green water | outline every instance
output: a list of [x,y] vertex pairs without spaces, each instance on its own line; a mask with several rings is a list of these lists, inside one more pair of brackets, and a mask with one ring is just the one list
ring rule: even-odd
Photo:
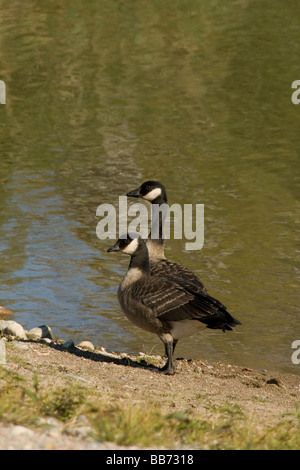
[[111,242],[99,240],[96,235],[96,209],[103,201],[118,205],[118,198],[147,179],[158,179],[166,185],[170,203],[205,204],[205,241],[202,251],[184,251],[185,240],[168,240],[166,246],[166,256],[187,265],[198,273],[211,294],[221,300],[243,325],[232,333],[206,331],[178,343],[177,356],[225,361],[255,367],[299,373],[300,366],[292,363],[292,341],[300,339],[299,316],[299,211],[300,107],[291,103],[292,82],[300,78],[300,4],[296,1],[239,0],[233,1],[103,1],[0,1],[0,79],[6,83],[6,105],[0,105],[0,235],[1,265],[0,304],[13,310],[15,319],[27,328],[48,323],[60,337],[92,340],[95,345],[128,352],[163,352],[159,339],[135,328],[122,315],[116,297],[117,287],[129,261],[125,256],[105,253]]

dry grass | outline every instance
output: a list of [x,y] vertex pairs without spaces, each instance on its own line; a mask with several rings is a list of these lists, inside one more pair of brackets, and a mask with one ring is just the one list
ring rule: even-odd
[[284,417],[273,427],[257,425],[240,405],[230,402],[225,402],[220,405],[210,404],[211,418],[204,417],[198,412],[190,409],[168,413],[158,408],[156,403],[148,399],[143,405],[126,400],[114,399],[113,403],[109,394],[106,396],[77,383],[64,388],[50,389],[40,385],[38,376],[34,375],[30,383],[24,378],[2,367],[0,371],[0,421],[25,425],[39,430],[40,418],[52,416],[69,426],[76,417],[85,414],[93,431],[94,437],[103,441],[110,441],[122,445],[137,445],[143,447],[188,448],[199,449],[280,449],[284,450],[300,449],[300,414],[298,409]]

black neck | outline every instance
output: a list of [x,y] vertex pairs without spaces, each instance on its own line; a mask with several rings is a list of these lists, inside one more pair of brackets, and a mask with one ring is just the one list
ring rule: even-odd
[[166,200],[160,203],[152,202],[151,209],[151,230],[149,234],[149,238],[155,243],[159,245],[164,245],[164,234],[163,230],[164,224],[167,214],[167,205]]
[[168,201],[167,199],[167,195],[164,192],[163,190],[162,193],[153,200],[150,202],[153,204],[158,204],[160,205],[165,203],[166,205]]

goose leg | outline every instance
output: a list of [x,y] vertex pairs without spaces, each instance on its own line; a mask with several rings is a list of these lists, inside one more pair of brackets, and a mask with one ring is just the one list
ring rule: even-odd
[[174,375],[175,372],[173,362],[173,351],[175,346],[174,345],[173,341],[169,341],[164,343],[166,356],[167,356],[167,361],[165,365],[159,370],[162,371],[164,374],[169,375]]
[[[175,348],[178,342],[177,338],[176,340],[173,340],[173,356],[174,354]],[[165,354],[167,358],[166,345],[164,342],[165,346],[165,350],[166,354]]]

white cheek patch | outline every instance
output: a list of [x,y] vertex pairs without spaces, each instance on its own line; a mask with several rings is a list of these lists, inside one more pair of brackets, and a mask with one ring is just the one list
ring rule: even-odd
[[136,250],[138,246],[138,238],[136,238],[132,240],[129,245],[127,245],[123,251],[124,253],[129,254],[133,254]]
[[162,192],[161,188],[156,188],[152,190],[144,196],[142,197],[145,199],[149,201],[151,201],[155,199],[159,196],[160,196]]

